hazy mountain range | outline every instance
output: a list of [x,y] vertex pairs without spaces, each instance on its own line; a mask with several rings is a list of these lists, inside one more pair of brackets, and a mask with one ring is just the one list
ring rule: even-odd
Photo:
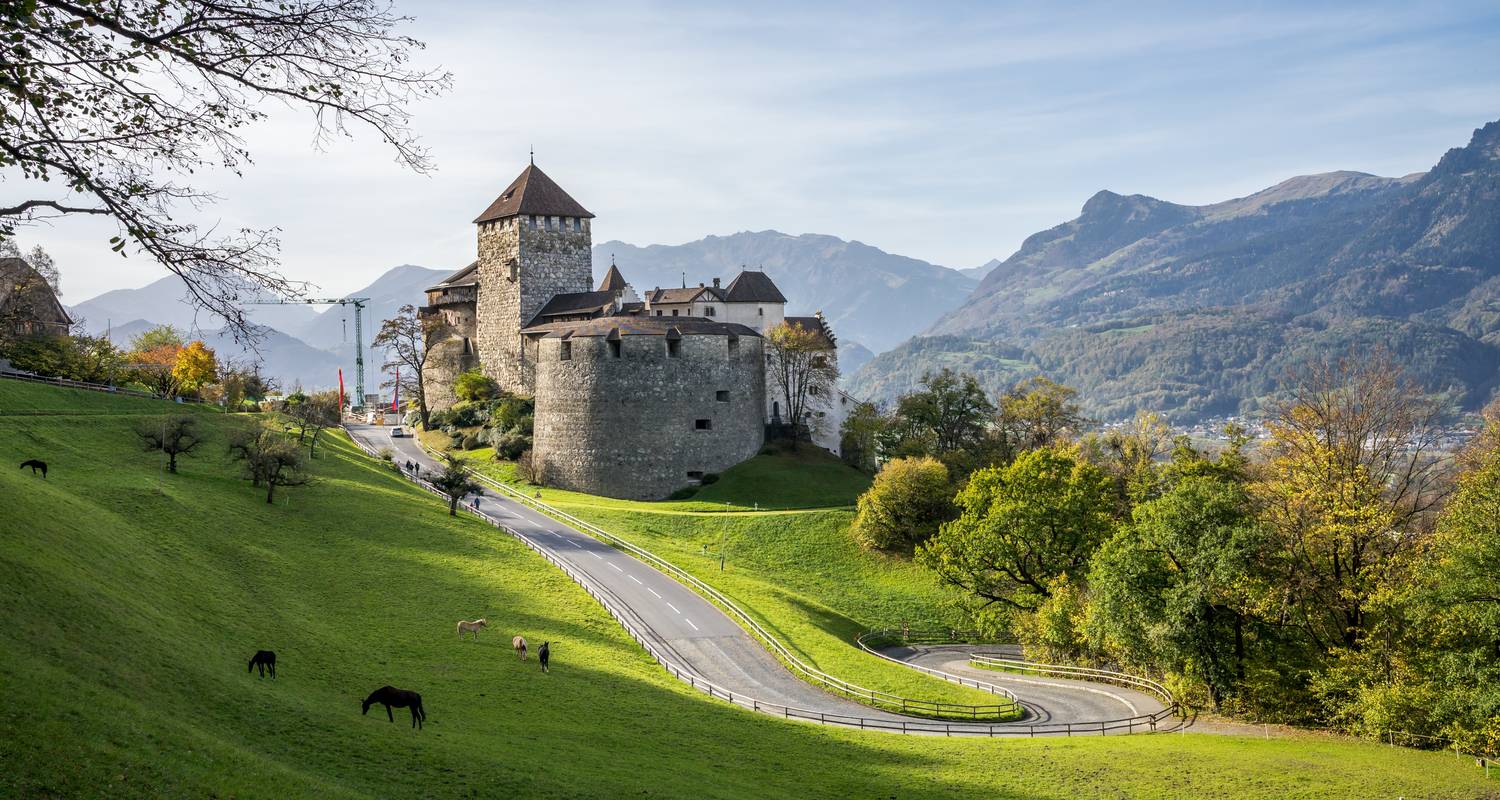
[[[688,283],[708,283],[718,276],[727,284],[743,264],[766,269],[789,299],[789,313],[825,312],[838,334],[844,372],[851,375],[880,349],[891,347],[917,333],[938,316],[957,307],[979,282],[953,270],[821,234],[793,236],[770,231],[709,237],[682,245],[638,247],[620,242],[600,244],[594,251],[596,281],[608,268],[612,257],[638,291]],[[352,307],[298,305],[250,305],[251,319],[269,330],[254,353],[223,332],[224,321],[197,311],[186,301],[182,281],[171,275],[143,287],[106,292],[70,309],[91,333],[107,332],[120,345],[155,325],[168,324],[204,340],[224,358],[244,363],[261,361],[265,373],[279,377],[285,387],[323,388],[335,386],[340,366],[352,390],[354,360]],[[389,270],[352,296],[371,298],[364,315],[368,391],[376,391],[382,357],[368,349],[381,321],[393,316],[401,305],[424,303],[423,290],[454,270],[403,265]]]
[[978,278],[913,258],[889,253],[868,245],[819,234],[788,235],[772,230],[710,237],[678,246],[656,245],[641,247],[613,240],[594,247],[595,273],[602,276],[612,257],[626,279],[638,290],[708,283],[717,276],[726,284],[743,268],[764,270],[789,300],[787,312],[797,314],[825,313],[841,343],[856,342],[877,353],[888,349],[925,329],[933,320],[958,307],[978,284]]
[[977,372],[994,391],[1029,373],[1043,372],[1081,389],[1091,413],[1108,420],[1150,408],[1181,419],[1253,410],[1277,392],[1288,371],[1312,355],[1361,355],[1384,346],[1431,390],[1446,392],[1471,409],[1490,398],[1500,378],[1500,122],[1478,129],[1467,146],[1448,151],[1431,171],[1396,179],[1344,171],[1294,178],[1247,197],[1204,206],[1184,206],[1149,197],[1101,191],[1084,204],[1080,217],[1029,237],[1017,252],[994,267],[964,304],[940,317],[921,337],[877,357],[850,380],[852,392],[889,399],[911,388],[925,370],[943,364]]

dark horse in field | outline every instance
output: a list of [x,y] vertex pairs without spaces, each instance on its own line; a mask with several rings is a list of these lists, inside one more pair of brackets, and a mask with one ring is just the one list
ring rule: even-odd
[[263,650],[258,650],[249,661],[247,672],[251,672],[255,671],[256,667],[260,667],[260,676],[265,678],[268,668],[271,679],[276,677],[276,655],[273,651]]
[[45,462],[36,459],[32,459],[21,463],[19,468],[23,468],[31,467],[34,476],[39,470],[42,477],[46,479],[48,468]]
[[386,706],[389,720],[394,722],[392,707],[410,707],[412,717],[412,727],[421,729],[426,717],[422,704],[421,696],[417,692],[398,689],[387,685],[371,693],[363,702],[363,714],[367,714],[370,707],[374,704],[379,703]]

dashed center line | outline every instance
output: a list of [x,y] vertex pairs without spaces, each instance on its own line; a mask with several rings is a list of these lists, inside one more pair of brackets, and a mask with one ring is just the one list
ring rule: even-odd
[[581,549],[583,549],[582,545],[581,545],[576,542],[570,542],[572,541],[568,542],[573,545],[575,547]]
[[596,559],[603,560],[601,556],[597,553],[591,552],[590,555],[594,556]]
[[651,594],[659,599],[663,597],[653,589],[647,586],[647,589]]
[[613,563],[610,563],[607,565],[618,572],[624,572],[620,567]]
[[668,607],[675,613],[681,614],[680,610],[678,609],[674,605],[669,602],[667,602]]
[[684,618],[688,625],[689,625],[696,631],[700,629],[695,625],[690,619]]
[[629,575],[628,577],[633,581],[640,585],[643,585],[641,581],[633,575]]

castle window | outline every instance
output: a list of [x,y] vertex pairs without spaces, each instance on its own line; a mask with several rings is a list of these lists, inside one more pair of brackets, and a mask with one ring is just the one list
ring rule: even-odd
[[566,361],[571,360],[572,355],[572,341],[564,341],[560,343],[559,360]]
[[676,358],[680,356],[680,347],[681,343],[679,339],[668,338],[667,341],[667,356],[670,358]]
[[731,336],[728,340],[728,355],[732,358],[737,357],[739,350],[739,341],[737,337]]
[[512,281],[516,281],[518,277],[518,259],[511,259],[509,263],[509,279]]
[[729,402],[730,398],[730,393],[726,390],[718,390],[716,393],[716,402]]
[[536,216],[532,215],[528,215],[529,226],[533,229],[537,229],[537,220]]
[[705,307],[704,312],[705,312],[705,316],[712,317],[716,315],[715,307],[710,305]]
[[462,340],[462,355],[472,355],[474,351],[472,345],[471,339],[465,336]]
[[764,309],[763,307],[759,307],[758,306],[757,311],[758,316],[764,316]]
[[672,309],[672,313],[671,316],[675,316],[673,317],[679,316],[679,310],[677,309]]
[[663,312],[659,309],[655,310],[655,316],[662,316]]
[[807,392],[809,396],[818,396],[820,393],[820,388],[817,386],[808,386]]
[[619,339],[607,341],[608,343],[610,354],[613,358],[621,358],[622,354],[622,343]]
[[691,480],[701,480],[704,474],[702,471],[693,471],[691,470],[686,472],[687,478]]
[[811,363],[814,368],[822,368],[827,366],[827,361],[826,357],[820,355],[818,356],[814,356]]
[[695,419],[695,430],[712,430],[712,423],[711,419]]

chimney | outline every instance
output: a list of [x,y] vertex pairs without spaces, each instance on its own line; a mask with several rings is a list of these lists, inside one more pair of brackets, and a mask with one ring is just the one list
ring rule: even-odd
[[720,278],[716,277],[712,280],[713,288],[720,288]]
[[699,289],[704,288],[704,286],[703,282],[700,282],[699,285]]

